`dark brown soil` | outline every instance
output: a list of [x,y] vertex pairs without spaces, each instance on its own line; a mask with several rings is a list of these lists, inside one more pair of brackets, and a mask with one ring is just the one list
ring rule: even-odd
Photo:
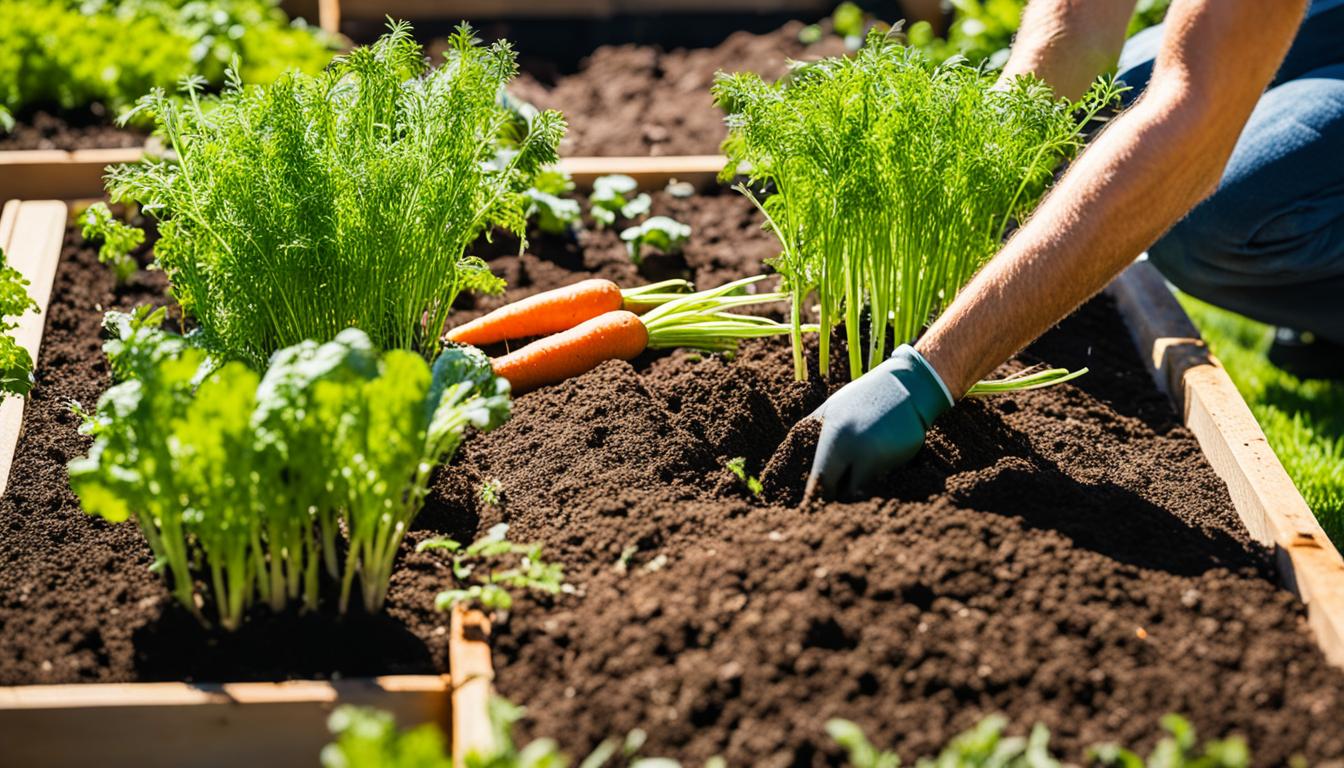
[[714,104],[710,91],[716,71],[735,72],[750,68],[770,80],[785,74],[789,59],[811,60],[844,52],[843,40],[833,34],[808,47],[797,39],[804,23],[793,21],[768,34],[735,33],[715,47],[666,50],[654,46],[616,45],[598,47],[575,74],[524,73],[510,90],[539,107],[562,110],[569,123],[569,131],[561,146],[562,155],[585,156],[714,154],[726,135],[722,111]]
[[9,133],[0,133],[0,150],[65,150],[107,148],[126,148],[142,146],[147,138],[144,132],[117,127],[109,114],[98,105],[88,110],[78,112],[37,110],[17,115],[15,129]]
[[[633,727],[649,732],[647,751],[697,762],[718,753],[735,765],[825,765],[839,761],[820,728],[827,716],[849,717],[907,756],[930,751],[989,711],[1005,712],[1019,732],[1038,720],[1054,729],[1056,746],[1078,761],[1085,745],[1114,738],[1148,748],[1163,712],[1185,712],[1204,735],[1245,734],[1263,766],[1301,753],[1313,762],[1344,756],[1344,675],[1328,667],[1311,640],[1300,604],[1273,583],[1272,561],[1246,539],[1223,487],[1142,368],[1110,301],[1093,301],[1019,357],[1093,370],[1073,386],[962,404],[939,421],[926,450],[871,500],[796,508],[816,429],[791,427],[827,395],[825,383],[793,383],[786,342],[751,342],[734,361],[679,352],[609,363],[568,383],[519,397],[508,425],[470,440],[437,487],[410,540],[441,533],[467,539],[504,519],[516,541],[542,541],[578,592],[555,600],[522,597],[495,638],[499,689],[529,709],[526,734],[552,736],[574,755]],[[163,287],[159,273],[144,273],[121,289],[73,235],[69,237],[18,457],[0,517],[0,684],[71,681],[248,679],[436,671],[446,668],[445,618],[431,609],[434,592],[449,582],[440,557],[403,552],[384,617],[257,616],[233,637],[200,631],[147,570],[150,555],[135,527],[86,518],[66,485],[63,464],[87,447],[65,405],[72,398],[90,406],[107,382],[97,332],[101,309],[157,299]],[[643,277],[689,274],[705,285],[756,271],[775,248],[746,203],[733,194],[684,200],[658,194],[654,208],[696,227],[684,258],[650,259]],[[539,238],[531,256],[505,255],[507,242],[483,250],[520,295],[596,273],[630,283],[639,280],[614,232],[589,232],[573,243]],[[722,465],[737,455],[766,483],[765,499],[753,498]],[[503,484],[502,505],[481,506],[475,490],[491,477]],[[464,320],[500,301],[489,298],[462,309]]]

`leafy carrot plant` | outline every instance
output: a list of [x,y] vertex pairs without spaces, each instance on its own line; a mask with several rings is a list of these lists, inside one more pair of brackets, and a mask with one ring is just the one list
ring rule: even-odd
[[432,360],[441,346],[440,335],[455,297],[463,290],[498,291],[503,283],[465,251],[480,236],[498,227],[523,235],[532,177],[554,160],[565,122],[556,111],[540,112],[525,123],[522,137],[514,113],[496,98],[516,72],[515,55],[506,42],[483,47],[465,24],[450,37],[443,65],[431,69],[407,25],[394,23],[380,40],[341,56],[317,76],[288,71],[269,85],[244,87],[234,73],[218,99],[203,97],[199,80],[186,83],[184,101],[157,90],[140,101],[136,109],[151,114],[175,157],[119,166],[110,173],[108,185],[114,200],[134,200],[161,223],[156,257],[172,282],[173,294],[199,327],[202,343],[222,360],[243,360],[259,370],[274,351],[310,339],[330,339],[347,327],[361,328],[380,349],[412,349]]
[[[786,80],[773,85],[750,73],[722,75],[713,87],[717,100],[728,113],[727,175],[748,164],[750,184],[739,189],[760,207],[782,246],[774,267],[783,274],[792,297],[795,375],[806,378],[800,340],[803,309],[814,292],[820,308],[820,373],[829,369],[831,327],[845,324],[850,373],[854,378],[883,359],[892,336],[896,344],[912,341],[933,315],[946,305],[999,246],[1010,226],[1026,217],[1044,191],[1057,165],[1080,147],[1082,127],[1119,93],[1112,81],[1099,82],[1079,104],[1056,100],[1044,83],[1023,77],[995,90],[993,76],[957,61],[935,66],[921,53],[876,30],[853,57],[828,59],[797,68]],[[861,318],[866,311],[871,329],[866,345],[860,337]],[[775,192],[764,199],[757,190],[768,186]]]

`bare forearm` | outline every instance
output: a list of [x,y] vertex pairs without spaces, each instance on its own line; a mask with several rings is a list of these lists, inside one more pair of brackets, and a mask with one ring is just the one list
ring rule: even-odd
[[1099,290],[1209,191],[1217,181],[1222,164],[1212,147],[1193,147],[1189,134],[1194,129],[1154,100],[1118,119],[1065,176],[1038,211],[958,297],[916,346],[959,398],[972,385]]
[[1022,22],[1003,73],[1004,79],[1030,73],[1048,83],[1059,96],[1073,100],[1079,98],[1099,75],[1110,68],[1119,56],[1129,18],[1135,6],[1135,0],[1031,0],[1024,12]]
[[[1214,188],[1252,110],[1289,48],[1307,0],[1282,0],[1281,13],[1265,15],[1256,0],[1176,0],[1168,16],[1167,30],[1148,90],[1131,111],[1122,114],[1080,158],[1006,247],[969,283],[916,346],[956,396],[962,396],[970,386],[1101,288]],[[1260,45],[1248,52],[1242,41],[1257,36]]]

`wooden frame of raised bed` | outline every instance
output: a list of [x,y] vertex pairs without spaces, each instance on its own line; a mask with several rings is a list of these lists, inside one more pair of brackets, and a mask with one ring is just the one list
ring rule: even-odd
[[[311,763],[328,738],[324,717],[338,703],[366,704],[394,712],[402,725],[435,721],[449,733],[457,765],[468,751],[490,749],[493,739],[486,706],[493,680],[488,620],[478,612],[453,612],[449,653],[450,674],[325,681],[220,684],[156,683],[0,687],[0,736],[8,756],[25,766],[80,764],[96,760],[106,765],[155,765],[154,756],[181,755],[181,751],[161,748],[167,741],[180,740],[206,765],[235,765],[245,759],[263,756],[268,764]],[[1154,268],[1142,261],[1132,266],[1108,287],[1159,387],[1173,400],[1215,471],[1227,484],[1237,512],[1253,537],[1275,551],[1282,582],[1307,604],[1310,627],[1329,661],[1344,668],[1344,563],[1271,450],[1252,413]],[[28,276],[44,313],[68,215],[62,202],[9,202],[0,218],[0,239],[15,266]],[[572,158],[564,162],[579,183],[586,186],[598,175],[621,172],[634,177],[644,189],[657,187],[674,178],[704,187],[723,164],[722,157],[689,158]],[[7,479],[22,420],[22,403],[13,402],[0,409],[0,491]],[[30,316],[19,329],[20,341],[36,355],[45,315]],[[155,743],[151,756],[137,753],[143,744]]]
[[[66,200],[100,198],[104,195],[103,177],[109,165],[137,162],[144,156],[144,148],[125,149],[55,150],[17,150],[0,152],[0,201],[24,199],[55,199]],[[569,157],[560,159],[560,168],[570,173],[580,187],[589,188],[596,177],[609,174],[625,174],[637,178],[642,187],[659,187],[674,179],[691,183],[702,189],[712,183],[727,161],[722,155],[658,157]]]

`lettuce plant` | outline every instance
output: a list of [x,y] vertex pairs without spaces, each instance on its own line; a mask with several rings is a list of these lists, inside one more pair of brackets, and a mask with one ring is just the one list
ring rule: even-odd
[[[845,323],[850,371],[854,378],[883,359],[892,331],[897,344],[910,341],[998,248],[1009,227],[1026,216],[1042,194],[1058,164],[1078,149],[1082,127],[1119,92],[1111,82],[1100,82],[1078,105],[1055,99],[1044,83],[1023,77],[998,90],[991,75],[957,61],[934,66],[921,52],[901,45],[882,32],[873,32],[853,57],[826,59],[797,69],[781,83],[769,84],[751,73],[720,76],[713,89],[728,114],[727,176],[746,163],[752,188],[773,187],[774,193],[762,201],[747,185],[739,188],[761,207],[783,250],[773,265],[784,277],[793,302],[795,373],[805,378],[800,335],[802,309],[814,291],[820,306],[822,375],[829,369],[829,328]],[[866,308],[872,326],[866,346],[860,340],[860,317]]]
[[290,71],[269,85],[245,87],[234,76],[218,99],[203,98],[198,84],[188,84],[186,101],[177,101],[158,90],[141,100],[137,108],[151,113],[175,157],[117,167],[108,178],[113,198],[135,201],[160,222],[156,258],[171,280],[174,295],[198,326],[204,346],[219,357],[262,367],[274,351],[310,339],[329,339],[347,327],[359,327],[381,349],[412,349],[431,360],[441,347],[440,335],[455,297],[463,290],[500,291],[503,283],[465,249],[498,226],[523,236],[532,177],[553,161],[565,125],[558,112],[541,112],[524,123],[525,136],[517,136],[516,114],[496,97],[516,72],[515,55],[505,42],[482,47],[465,24],[450,39],[445,62],[432,70],[406,24],[391,24],[389,32],[373,44],[340,57],[317,76]]
[[339,611],[345,612],[357,577],[365,610],[378,611],[384,602],[394,558],[411,522],[422,507],[433,469],[453,455],[469,427],[488,431],[509,416],[508,384],[494,376],[487,358],[474,348],[449,348],[430,366],[413,351],[393,350],[379,356],[362,330],[348,328],[327,344],[305,342],[279,351],[261,376],[237,360],[217,367],[190,340],[160,330],[163,312],[109,315],[108,326],[118,334],[106,347],[115,374],[126,379],[106,391],[84,427],[95,439],[88,456],[69,463],[70,482],[86,511],[113,522],[135,518],[180,604],[199,616],[198,583],[211,593],[221,627],[237,629],[249,607],[260,600],[278,611],[292,600],[316,608],[322,578],[340,583]]
[[0,107],[16,112],[30,106],[54,105],[71,110],[101,103],[113,111],[128,107],[153,87],[169,87],[185,76],[199,76],[214,86],[222,85],[225,68],[234,57],[240,57],[240,75],[245,82],[266,82],[290,67],[315,73],[328,63],[335,50],[336,40],[299,22],[291,24],[272,0],[0,0],[0,98]]
[[38,305],[27,292],[28,281],[19,271],[8,265],[4,251],[0,248],[0,400],[10,395],[25,396],[33,385],[33,361],[29,351],[20,346],[10,332],[17,328],[17,318],[29,312],[38,311]]
[[638,266],[643,263],[643,248],[650,247],[669,254],[678,253],[689,239],[691,234],[691,227],[666,216],[654,216],[635,226],[630,227],[621,232],[620,237],[626,244],[631,262]]

